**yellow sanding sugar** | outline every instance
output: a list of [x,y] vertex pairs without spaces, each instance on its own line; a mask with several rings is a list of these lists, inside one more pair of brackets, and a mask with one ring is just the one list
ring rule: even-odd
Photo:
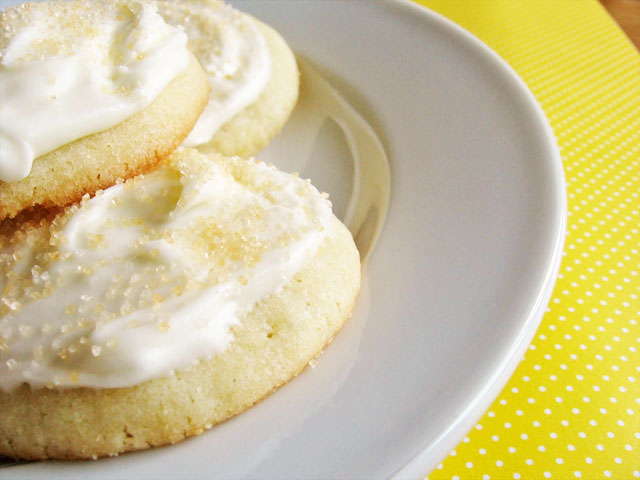
[[[68,57],[76,54],[80,47],[89,49],[96,60],[100,62],[114,61],[114,57],[123,55],[118,50],[109,48],[110,38],[113,34],[121,41],[126,41],[124,29],[117,31],[114,27],[122,22],[134,22],[136,18],[135,12],[141,8],[141,4],[122,1],[82,1],[77,0],[65,2],[35,2],[25,3],[13,8],[8,8],[0,12],[0,51],[3,63],[21,64],[53,57]],[[11,48],[7,49],[10,40],[20,35],[19,42]],[[34,27],[26,33],[25,27]]]

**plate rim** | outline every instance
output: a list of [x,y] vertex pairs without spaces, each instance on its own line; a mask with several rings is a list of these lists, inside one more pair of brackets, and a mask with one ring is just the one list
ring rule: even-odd
[[429,445],[428,439],[423,439],[423,446],[418,453],[397,469],[391,478],[398,479],[409,479],[425,477],[443,461],[450,452],[478,422],[508,382],[532,340],[541,322],[552,294],[559,271],[562,258],[567,227],[567,202],[565,176],[557,140],[542,108],[528,86],[509,63],[477,36],[445,16],[414,0],[394,0],[389,4],[389,8],[405,9],[414,15],[423,17],[427,21],[438,23],[450,34],[456,36],[475,53],[481,55],[495,68],[499,69],[502,77],[507,79],[511,85],[517,88],[520,95],[525,99],[535,116],[536,124],[541,128],[551,155],[548,161],[554,175],[550,180],[557,199],[556,208],[556,221],[553,225],[552,241],[549,247],[551,253],[542,284],[538,286],[538,290],[532,307],[521,324],[520,330],[498,368],[490,376],[489,380],[458,417]]

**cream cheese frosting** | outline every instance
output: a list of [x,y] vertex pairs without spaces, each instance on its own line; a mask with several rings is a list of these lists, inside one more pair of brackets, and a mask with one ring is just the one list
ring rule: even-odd
[[35,158],[73,140],[114,126],[145,107],[178,75],[185,69],[188,61],[187,36],[181,29],[168,25],[158,13],[155,5],[147,2],[118,0],[76,1],[49,3],[28,3],[0,12],[0,139],[0,180],[8,182],[20,180],[28,175]]
[[250,17],[221,2],[210,0],[175,0],[158,2],[159,12],[169,24],[181,26],[187,34],[189,39],[188,46],[203,67],[209,78],[211,89],[209,101],[204,111],[183,145],[194,147],[208,142],[219,128],[237,113],[256,100],[269,80],[271,73],[271,60],[266,41],[257,26]]
[[72,207],[52,221],[13,236],[0,237],[0,383],[0,389],[9,391],[24,383],[37,387],[61,388],[83,386],[103,388],[129,386],[186,367],[224,350],[232,339],[231,328],[257,301],[280,290],[311,258],[328,233],[332,216],[330,202],[307,181],[255,161],[206,157],[189,148],[171,156],[170,162],[149,174],[116,185]]

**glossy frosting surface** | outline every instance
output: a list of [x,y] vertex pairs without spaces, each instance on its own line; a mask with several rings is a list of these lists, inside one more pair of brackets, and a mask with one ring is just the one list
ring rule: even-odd
[[209,103],[183,145],[196,146],[208,142],[219,128],[236,114],[257,99],[271,76],[271,60],[265,40],[258,28],[251,18],[220,2],[197,0],[158,1],[159,12],[169,24],[180,26],[187,34],[189,39],[188,46],[203,67],[209,78],[211,89]]
[[150,174],[111,187],[54,219],[26,232],[0,238],[0,267],[5,274],[0,279],[0,389],[10,390],[25,382],[37,387],[122,387],[167,374],[222,351],[233,340],[229,330],[259,299],[276,292],[313,256],[326,235],[332,217],[330,202],[307,181],[254,161],[205,157],[191,149],[173,155],[171,162]]
[[20,180],[29,174],[34,159],[71,141],[112,127],[145,107],[178,75],[185,69],[188,60],[187,37],[183,31],[166,23],[152,3],[136,1],[110,1],[103,0],[24,4],[0,12],[0,146],[0,180],[9,182]]

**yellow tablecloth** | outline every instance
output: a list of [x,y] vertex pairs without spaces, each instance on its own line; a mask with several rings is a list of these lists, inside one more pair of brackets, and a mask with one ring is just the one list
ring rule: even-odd
[[564,256],[553,296],[534,340],[507,386],[471,432],[433,472],[425,472],[430,480],[453,479],[623,479],[640,478],[640,259],[640,54],[596,0],[416,0],[468,29],[503,57],[525,81],[541,105],[557,137],[566,176],[568,201],[568,224]]

